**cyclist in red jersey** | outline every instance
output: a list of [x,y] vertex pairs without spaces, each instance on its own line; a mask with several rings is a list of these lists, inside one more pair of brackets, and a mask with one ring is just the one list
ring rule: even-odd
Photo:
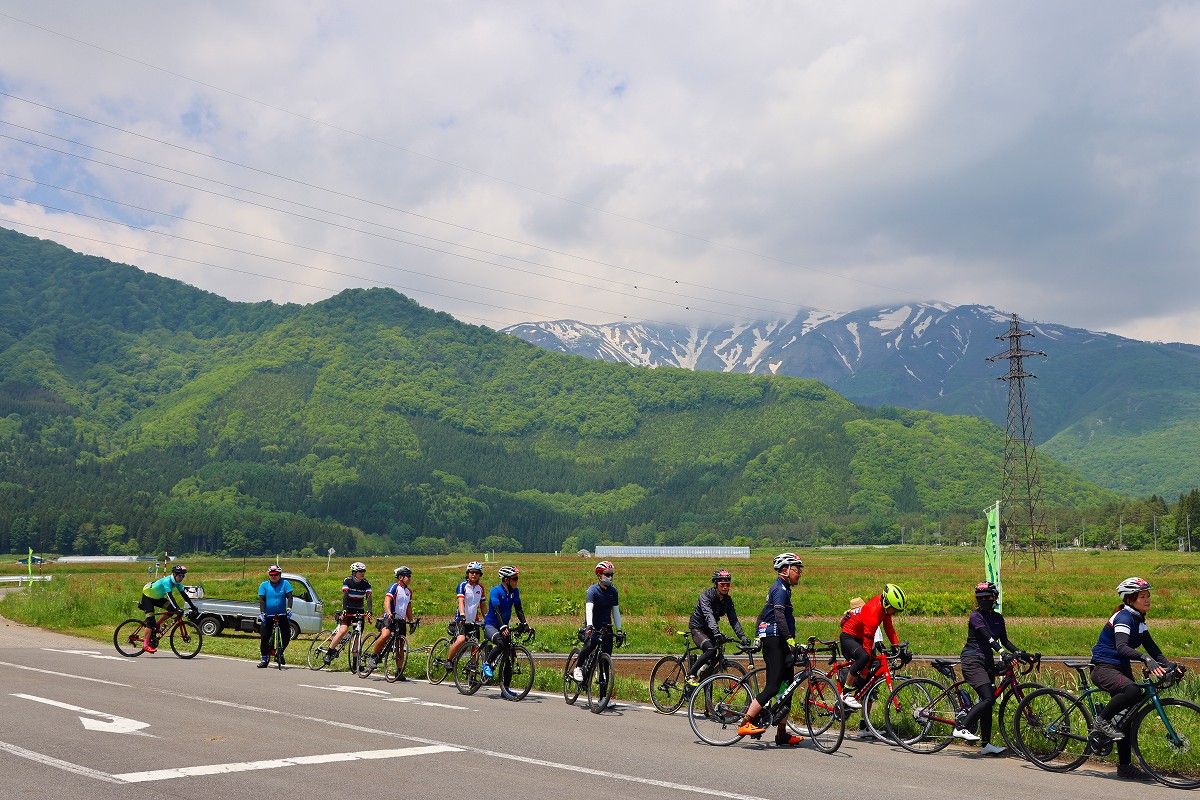
[[906,595],[898,585],[888,583],[881,594],[870,599],[859,609],[849,611],[843,618],[840,641],[842,652],[847,659],[852,659],[843,697],[844,706],[851,709],[860,709],[862,704],[853,696],[861,674],[866,669],[870,661],[876,632],[881,626],[894,647],[900,643],[890,617],[904,610]]

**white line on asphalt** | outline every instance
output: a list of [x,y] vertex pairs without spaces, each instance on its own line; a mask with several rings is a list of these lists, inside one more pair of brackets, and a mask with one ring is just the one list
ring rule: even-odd
[[115,682],[83,676],[60,672],[0,661],[0,666],[6,666],[14,668],[85,681],[114,686],[129,688],[128,684]]
[[123,656],[114,656],[102,654],[98,651],[72,649],[40,648],[44,651],[80,655],[92,658],[107,660],[126,661],[127,659]]
[[615,780],[737,800],[765,800],[755,796],[732,793],[726,790],[670,782],[637,776],[600,770],[591,768],[487,750],[371,728],[364,726],[273,709],[264,708],[210,698],[191,695],[164,689],[156,689],[160,694],[258,713],[281,716],[298,720],[328,725],[358,732],[394,737],[423,744],[448,746],[463,751],[551,768],[610,778]]
[[64,709],[70,711],[105,718],[108,722],[103,722],[85,717],[78,717],[85,727],[89,730],[154,737],[153,735],[142,732],[142,728],[149,727],[150,724],[104,712],[97,711],[46,698],[20,693],[13,693],[12,696]]
[[447,745],[429,746],[293,757],[261,761],[219,764],[116,774],[111,776],[121,782],[136,783],[178,778],[252,771],[295,766],[362,760],[372,760],[450,752],[460,752],[460,748]]
[[363,696],[374,697],[388,701],[458,710],[471,710],[467,707],[433,702],[407,696],[392,696],[390,692],[370,687],[352,686],[321,686],[305,684],[296,684],[300,687],[348,693]]
[[0,741],[0,750],[8,752],[13,755],[31,760],[40,764],[110,783],[121,783],[123,782],[106,773],[71,763],[23,748],[16,745]]

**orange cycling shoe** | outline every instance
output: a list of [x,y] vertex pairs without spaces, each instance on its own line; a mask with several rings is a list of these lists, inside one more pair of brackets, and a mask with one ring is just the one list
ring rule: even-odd
[[803,737],[792,735],[787,735],[781,736],[777,735],[775,738],[775,744],[778,746],[795,747],[799,745],[804,741]]
[[737,730],[738,736],[758,736],[766,731],[766,727],[760,727],[752,721],[744,718]]

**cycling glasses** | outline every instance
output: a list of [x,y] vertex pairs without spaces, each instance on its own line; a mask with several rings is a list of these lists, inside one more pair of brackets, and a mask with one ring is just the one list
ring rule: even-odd
[[605,577],[612,577],[614,576],[614,572],[605,572],[601,574]]

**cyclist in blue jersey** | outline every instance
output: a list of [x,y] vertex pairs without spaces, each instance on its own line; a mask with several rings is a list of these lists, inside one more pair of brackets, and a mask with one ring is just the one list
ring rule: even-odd
[[482,618],[484,588],[480,585],[484,566],[476,560],[467,564],[465,579],[458,584],[456,595],[457,606],[454,621],[456,637],[449,647],[445,661],[446,667],[450,665],[467,640],[468,626],[480,622]]
[[361,562],[355,562],[350,566],[351,576],[344,580],[342,588],[342,620],[322,659],[327,667],[338,654],[338,646],[347,633],[350,625],[359,617],[363,617],[368,622],[372,616],[372,591],[370,583],[365,579],[366,565]]
[[[1096,686],[1110,694],[1111,700],[1095,717],[1093,726],[1095,731],[1116,742],[1118,754],[1118,773],[1120,777],[1142,780],[1152,779],[1147,773],[1132,764],[1131,743],[1113,722],[1115,715],[1135,706],[1140,700],[1143,690],[1135,682],[1132,669],[1135,661],[1142,665],[1155,678],[1161,678],[1168,669],[1174,669],[1150,635],[1145,619],[1151,606],[1150,596],[1151,584],[1140,577],[1130,577],[1118,585],[1117,592],[1122,602],[1104,626],[1092,651],[1092,679]],[[1146,654],[1138,652],[1139,647],[1145,648]]]
[[509,629],[509,621],[514,610],[521,625],[528,627],[523,611],[518,586],[519,568],[507,564],[498,570],[499,583],[490,590],[488,602],[488,610],[484,620],[484,636],[495,645],[489,654],[482,668],[483,676],[490,680],[494,675],[493,665],[496,659],[511,645],[511,633]]
[[[752,701],[738,729],[738,735],[757,737],[767,730],[755,719],[770,700],[786,685],[794,679],[793,652],[796,646],[795,635],[795,623],[791,598],[792,589],[802,576],[803,562],[795,553],[787,552],[776,556],[772,563],[778,578],[769,589],[764,607],[758,618],[758,634],[762,647],[762,655],[767,669],[763,689]],[[777,745],[794,747],[802,743],[802,738],[790,734],[786,727],[787,715],[783,714],[774,739]]]
[[180,607],[174,600],[172,592],[176,590],[189,607],[193,618],[198,616],[198,610],[194,602],[184,591],[183,582],[187,569],[183,564],[177,564],[172,567],[170,575],[165,575],[157,580],[144,585],[138,608],[146,613],[145,624],[151,631],[151,635],[142,647],[145,652],[156,653],[158,634],[157,622],[155,616],[156,609],[166,608],[173,612],[179,611]]
[[[623,646],[626,634],[622,631],[617,588],[613,585],[615,566],[605,559],[595,566],[596,582],[588,588],[585,597],[585,612],[586,640],[577,657],[572,677],[578,684],[585,680],[581,666],[598,646],[606,653],[611,655],[615,636],[617,642]],[[607,687],[601,684],[600,695],[605,697]],[[608,703],[607,709],[615,708],[614,704]]]
[[[291,628],[290,621],[292,617],[293,588],[287,580],[282,578],[281,568],[277,565],[273,565],[268,568],[268,579],[260,584],[258,591],[260,614],[258,619],[260,632],[260,653],[261,659],[258,668],[268,668],[274,625],[267,622],[276,615],[286,615],[286,620],[281,628],[282,638],[282,647],[285,651],[291,639]],[[278,655],[282,661],[282,652]]]

